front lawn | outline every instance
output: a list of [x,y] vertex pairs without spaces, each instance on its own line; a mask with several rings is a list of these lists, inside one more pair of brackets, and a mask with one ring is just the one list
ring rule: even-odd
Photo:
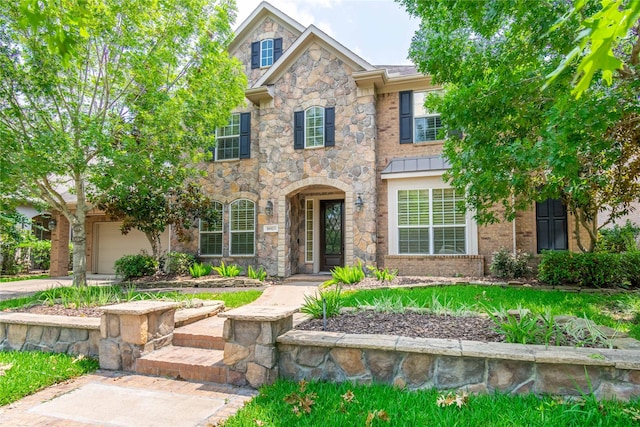
[[2,351],[0,355],[0,406],[13,402],[51,385],[95,371],[99,366],[98,361],[94,359],[63,354],[56,354],[36,352],[10,352]]
[[449,285],[414,288],[404,288],[344,291],[343,294],[345,306],[374,305],[383,300],[400,300],[404,306],[431,307],[438,305],[455,311],[461,309],[484,312],[487,308],[491,310],[525,308],[536,314],[542,314],[548,309],[554,315],[568,315],[587,318],[597,324],[617,328],[635,338],[640,340],[640,294],[635,292],[610,294],[605,292],[590,293],[578,292],[568,292],[557,290],[542,290],[534,288],[466,285]]
[[471,395],[467,396],[451,394],[433,389],[410,391],[383,385],[365,385],[321,383],[297,383],[280,380],[273,385],[261,388],[260,393],[237,413],[223,423],[223,427],[288,426],[484,426],[490,427],[537,426],[631,426],[640,424],[640,401],[625,403],[610,401],[599,402],[588,396],[573,402],[551,397],[538,397],[534,395],[516,396],[498,394],[492,395]]

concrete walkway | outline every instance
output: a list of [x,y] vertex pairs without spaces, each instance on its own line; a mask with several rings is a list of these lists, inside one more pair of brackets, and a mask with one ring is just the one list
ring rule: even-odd
[[[132,373],[100,370],[93,374],[50,387],[18,401],[0,408],[0,426],[98,426],[145,427],[166,426],[179,427],[212,426],[232,415],[258,392],[254,390],[212,383],[194,382],[140,375]],[[306,295],[312,295],[318,291],[319,279],[305,276],[297,280],[290,278],[282,284],[268,287],[252,305],[261,306],[281,306],[300,307]],[[38,284],[15,282],[11,285],[15,292],[36,292]]]
[[[66,276],[62,277],[55,277],[40,279],[31,279],[12,282],[6,282],[0,283],[0,301],[4,300],[17,298],[31,295],[36,292],[58,287],[72,286],[73,283],[72,276]],[[117,281],[114,275],[107,275],[87,274],[87,283],[90,285],[100,285],[109,284]]]

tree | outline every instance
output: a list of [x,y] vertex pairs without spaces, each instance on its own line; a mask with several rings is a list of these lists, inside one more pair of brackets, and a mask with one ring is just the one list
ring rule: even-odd
[[[628,211],[631,203],[638,199],[640,166],[638,158],[638,86],[629,81],[618,81],[611,87],[595,83],[579,100],[571,95],[573,66],[558,76],[544,92],[540,89],[569,49],[580,21],[574,14],[564,25],[551,32],[555,23],[569,12],[570,4],[550,0],[537,2],[495,0],[476,2],[402,0],[408,11],[423,21],[413,40],[410,55],[420,71],[431,74],[434,82],[445,86],[445,95],[428,97],[427,107],[442,114],[443,122],[451,137],[445,142],[444,151],[452,166],[446,175],[453,186],[466,191],[466,209],[472,209],[479,224],[513,219],[517,211],[530,209],[532,202],[559,197],[577,219],[575,232],[579,247],[585,251],[592,250],[597,236],[597,213],[609,209],[613,220]],[[594,1],[584,7],[583,13],[590,15],[598,9]],[[581,241],[578,226],[587,231],[588,242]]]
[[180,240],[186,238],[186,231],[193,226],[199,218],[207,218],[211,216],[211,199],[206,195],[202,193],[199,186],[193,183],[174,182],[170,177],[155,176],[148,177],[134,185],[116,187],[102,198],[98,203],[98,207],[113,219],[122,220],[121,232],[126,235],[133,227],[144,232],[151,245],[153,255],[159,264],[164,254],[162,248],[160,236],[167,227],[171,225]]
[[[164,170],[187,174],[204,154],[204,149],[214,145],[214,128],[227,122],[230,110],[242,102],[246,79],[237,60],[230,57],[226,50],[232,35],[230,24],[234,17],[235,5],[233,1],[181,0],[163,0],[156,2],[137,0],[106,0],[99,2],[87,2],[82,25],[77,29],[69,22],[64,31],[75,36],[73,48],[65,58],[50,53],[48,28],[60,21],[56,13],[43,13],[37,26],[23,25],[21,7],[13,2],[0,2],[0,149],[4,162],[0,177],[2,188],[18,188],[31,196],[43,201],[66,217],[73,231],[73,283],[84,284],[86,280],[86,244],[85,219],[92,200],[96,200],[117,186],[125,186],[138,181],[142,171]],[[71,193],[75,199],[71,204],[65,192]]]
[[[583,18],[575,40],[577,44],[565,57],[560,64],[548,77],[548,82],[552,82],[556,77],[566,70],[573,60],[580,58],[575,78],[578,82],[571,92],[579,98],[589,86],[596,72],[602,70],[602,79],[611,86],[614,73],[623,78],[637,80],[638,76],[634,69],[638,64],[638,55],[640,51],[640,44],[637,36],[640,31],[640,0],[602,0],[601,9],[592,15]],[[586,0],[580,0],[575,2],[574,6],[566,16],[561,18],[560,26],[574,15],[582,12],[586,4]],[[627,65],[620,56],[627,57],[631,62]],[[630,46],[623,45],[630,41]],[[632,52],[624,52],[630,48]],[[631,32],[632,28],[636,38]],[[614,53],[614,47],[618,54]]]

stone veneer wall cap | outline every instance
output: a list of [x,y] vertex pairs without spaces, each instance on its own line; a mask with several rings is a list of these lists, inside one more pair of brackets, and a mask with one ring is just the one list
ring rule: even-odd
[[345,333],[331,332],[305,331],[301,330],[293,330],[285,333],[277,338],[277,343],[294,345],[299,344],[307,346],[322,347],[335,347],[339,340],[345,336]]
[[480,357],[492,359],[502,359],[506,358],[512,360],[535,362],[535,357],[533,351],[528,346],[524,345],[506,343],[486,342],[460,340],[461,351],[461,355],[467,357]]
[[176,302],[145,301],[144,301],[135,301],[108,306],[104,306],[103,309],[106,314],[144,315],[153,312],[174,309],[180,306],[180,303]]
[[461,350],[460,341],[456,339],[444,339],[422,338],[399,337],[396,347],[396,351],[412,353],[418,353],[449,356],[462,356]]
[[30,313],[12,312],[8,312],[6,313],[0,313],[0,323],[15,324],[22,324],[42,326],[65,327],[76,329],[99,330],[100,328],[100,318],[91,318],[70,316],[54,315],[43,315]]
[[219,317],[223,317],[235,320],[254,321],[276,321],[291,316],[298,311],[298,307],[284,306],[271,306],[247,305],[218,314]]
[[590,348],[556,347],[550,347],[541,351],[537,349],[533,351],[536,363],[557,364],[578,364],[592,366],[606,366],[615,367],[615,362],[607,359],[598,349]]
[[336,342],[336,347],[354,347],[366,349],[373,349],[380,350],[395,351],[397,343],[400,337],[391,335],[363,334],[346,334]]

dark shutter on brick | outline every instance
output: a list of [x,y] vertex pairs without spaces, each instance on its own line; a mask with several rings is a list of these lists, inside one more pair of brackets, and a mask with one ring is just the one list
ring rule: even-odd
[[273,40],[273,59],[274,63],[281,57],[282,53],[282,38],[277,38]]
[[325,108],[325,125],[324,129],[325,145],[326,147],[335,146],[335,110],[334,106],[329,108]]
[[304,115],[305,115],[304,111],[294,112],[294,149],[304,149]]
[[260,68],[260,42],[253,42],[251,45],[251,68],[253,69]]
[[251,113],[240,113],[240,131],[239,154],[239,158],[250,158],[250,146],[251,142],[250,138],[251,124]]
[[567,215],[566,207],[559,199],[548,199],[542,202],[536,202],[536,222],[537,250],[539,254],[543,250],[568,250]]
[[399,132],[401,144],[413,143],[413,123],[412,100],[412,91],[404,91],[399,93],[399,102],[400,106],[399,111],[400,115],[399,117],[400,127]]

